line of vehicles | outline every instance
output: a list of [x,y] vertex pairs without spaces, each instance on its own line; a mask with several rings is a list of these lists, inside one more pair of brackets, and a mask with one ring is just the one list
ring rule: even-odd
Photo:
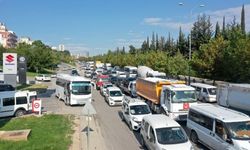
[[[194,149],[190,141],[197,143],[199,142],[211,149],[250,150],[250,117],[244,113],[250,112],[250,84],[233,84],[221,85],[217,87],[200,83],[193,83],[189,86],[182,81],[171,79],[167,79],[165,74],[151,69],[145,66],[139,66],[135,72],[138,74],[130,76],[127,70],[125,73],[125,68],[131,68],[131,66],[126,66],[122,71],[119,66],[107,71],[103,71],[106,79],[100,79],[101,73],[91,77],[96,89],[100,89],[100,93],[104,96],[109,105],[121,105],[122,114],[121,118],[128,125],[131,130],[136,130],[140,132],[141,140],[141,144],[146,146],[149,149]],[[120,92],[121,100],[117,103],[110,104],[109,95],[109,89],[115,89]],[[190,132],[189,138],[180,125],[175,121],[186,121],[187,127]],[[127,77],[120,77],[119,74],[125,74]],[[129,95],[130,97],[123,95],[122,93]]]

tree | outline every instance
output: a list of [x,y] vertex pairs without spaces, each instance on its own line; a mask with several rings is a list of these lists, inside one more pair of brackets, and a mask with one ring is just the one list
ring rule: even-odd
[[136,54],[136,48],[132,45],[130,45],[129,48],[129,53],[132,54]]
[[226,31],[225,18],[225,16],[223,16],[223,20],[222,33],[223,38],[226,39],[227,38]]
[[189,55],[188,54],[188,44],[186,38],[185,40],[185,36],[181,29],[181,26],[179,29],[179,34],[177,47],[181,54],[185,56]]
[[159,50],[159,45],[158,34],[156,34],[156,46],[155,50]]
[[204,13],[201,17],[199,14],[197,21],[193,24],[192,32],[192,51],[200,50],[199,49],[199,47],[202,45],[200,44],[204,44],[208,43],[212,36],[212,25],[210,21],[210,17],[207,17]]
[[156,49],[155,44],[155,35],[153,31],[152,36],[152,38],[150,48],[150,50],[155,50]]
[[242,6],[241,17],[241,29],[243,34],[245,34],[246,33],[245,28],[245,14],[244,5]]
[[218,38],[220,35],[220,27],[218,21],[216,23],[215,34],[215,38]]

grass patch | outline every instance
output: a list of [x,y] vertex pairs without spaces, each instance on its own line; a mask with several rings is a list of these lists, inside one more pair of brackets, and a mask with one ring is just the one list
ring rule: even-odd
[[32,85],[21,85],[16,87],[17,90],[22,90],[37,91],[38,93],[42,93],[46,92],[46,91],[48,87],[47,85],[43,84],[34,84]]
[[16,142],[10,141],[1,141],[0,139],[0,150],[19,150],[23,149],[28,150],[68,150],[69,147],[72,142],[71,140],[71,136],[73,132],[72,128],[74,116],[52,115],[45,115],[42,117],[33,117],[17,118],[9,120],[5,119],[0,120],[0,130],[12,130],[31,129],[31,132],[29,136],[28,141],[20,141]]

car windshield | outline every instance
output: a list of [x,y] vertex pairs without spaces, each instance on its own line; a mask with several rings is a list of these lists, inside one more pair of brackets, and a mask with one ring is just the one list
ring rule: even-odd
[[247,121],[243,122],[238,122],[226,123],[226,125],[228,128],[230,134],[232,138],[240,140],[250,140],[250,121]]
[[130,72],[128,73],[133,74],[137,74],[137,70],[130,70]]
[[114,85],[110,84],[106,84],[108,85],[104,85],[104,88],[112,87]]
[[113,97],[117,97],[122,96],[122,95],[121,91],[110,91],[110,96]]
[[50,77],[48,75],[44,75],[44,77]]
[[101,78],[100,81],[105,82],[109,81],[109,78]]
[[183,129],[179,127],[171,127],[169,128],[160,128],[156,129],[156,136],[157,134],[158,143],[163,144],[174,144],[183,143],[188,141],[187,137]]
[[216,88],[208,88],[208,91],[210,95],[216,95]]
[[150,112],[149,107],[146,105],[136,105],[134,106],[130,106],[130,113],[133,115],[140,115],[149,114]]
[[78,83],[73,83],[72,86],[72,94],[77,95],[86,95],[91,93],[91,86],[90,82],[76,82]]
[[197,101],[195,91],[187,90],[189,91],[178,91],[172,92],[172,102],[175,103],[191,102],[193,102]]

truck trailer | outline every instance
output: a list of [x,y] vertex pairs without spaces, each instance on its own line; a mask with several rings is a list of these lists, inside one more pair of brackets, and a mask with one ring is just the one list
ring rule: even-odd
[[250,114],[250,84],[222,84],[218,86],[217,91],[217,103],[222,106],[234,109],[240,111],[241,111],[244,113]]

